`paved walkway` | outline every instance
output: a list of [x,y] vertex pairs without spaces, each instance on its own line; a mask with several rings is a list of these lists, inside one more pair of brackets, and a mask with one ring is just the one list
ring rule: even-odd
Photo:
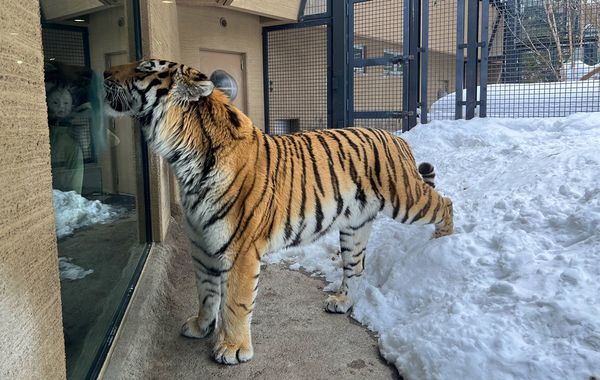
[[395,369],[386,365],[379,355],[376,339],[365,329],[345,316],[325,313],[322,306],[326,295],[322,290],[324,282],[276,265],[263,266],[259,286],[259,292],[252,325],[254,348],[254,360],[234,367],[216,364],[210,356],[211,344],[209,340],[192,340],[179,335],[180,326],[197,308],[196,292],[186,240],[177,222],[173,222],[167,244],[158,245],[154,248],[104,375],[105,379],[337,379],[400,379]]

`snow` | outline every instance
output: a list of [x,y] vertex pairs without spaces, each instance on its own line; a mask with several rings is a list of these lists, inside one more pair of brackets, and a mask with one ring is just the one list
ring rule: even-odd
[[[403,135],[413,148],[418,162],[429,161],[436,165],[436,189],[453,199],[455,214],[455,234],[430,241],[433,226],[405,226],[384,217],[377,218],[367,249],[364,289],[352,312],[354,318],[378,333],[380,352],[407,379],[585,379],[600,375],[600,203],[600,114],[577,114],[562,118],[530,119],[475,119],[471,121],[437,121],[418,127]],[[307,247],[275,252],[265,258],[266,262],[288,261],[292,267],[323,275],[329,284],[325,290],[335,290],[342,280],[341,261],[337,254],[338,238],[336,232]]]
[[[580,80],[584,76],[593,70],[600,67],[600,63],[593,65],[589,65],[579,60],[575,60],[574,62],[568,62],[563,65],[560,69],[561,79],[565,81],[573,81]],[[593,79],[600,79],[600,73],[593,75]]]
[[77,229],[94,224],[111,222],[121,214],[119,208],[104,204],[97,200],[89,200],[83,197],[74,191],[65,192],[53,189],[53,198],[57,237],[60,238],[70,235]]
[[[532,83],[487,84],[487,117],[562,117],[579,112],[600,112],[600,80],[577,81]],[[454,119],[456,93],[451,93],[437,100],[432,105],[428,116],[429,120]],[[463,91],[463,100],[466,100],[466,91]],[[475,112],[479,117],[479,105]],[[463,116],[465,113],[465,106],[463,106]],[[478,86],[478,97],[480,89]]]
[[67,257],[59,257],[59,265],[60,279],[61,281],[68,280],[77,280],[81,279],[94,272],[92,269],[87,270],[73,263],[71,258]]

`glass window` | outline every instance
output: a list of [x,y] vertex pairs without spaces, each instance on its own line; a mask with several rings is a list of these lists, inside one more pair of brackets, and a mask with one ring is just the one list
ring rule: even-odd
[[41,0],[45,77],[51,155],[52,179],[58,249],[68,378],[75,379],[85,378],[102,357],[100,353],[128,288],[146,248],[144,231],[142,169],[139,132],[130,119],[113,119],[105,116],[103,108],[103,71],[110,66],[132,61],[133,36],[129,34],[128,26],[130,18],[124,5],[109,7],[90,3],[88,11],[80,1],[60,0]]

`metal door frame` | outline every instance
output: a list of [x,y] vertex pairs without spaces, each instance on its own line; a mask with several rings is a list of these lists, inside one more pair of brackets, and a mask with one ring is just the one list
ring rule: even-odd
[[[422,43],[420,33],[421,26],[427,31],[428,18],[421,22],[421,0],[404,0],[403,13],[403,49],[402,56],[361,59],[355,59],[353,52],[350,48],[354,46],[354,5],[371,0],[347,0],[349,4],[347,12],[348,28],[348,67],[347,82],[349,87],[348,100],[349,115],[348,117],[349,125],[353,124],[355,119],[402,119],[402,131],[408,131],[417,124],[417,109],[420,103],[419,98],[420,94],[426,94],[426,85],[419,88],[421,53],[427,54],[427,49],[420,48]],[[390,64],[402,64],[403,73],[402,82],[402,104],[398,104],[398,110],[376,111],[354,111],[354,68],[363,68],[371,66],[384,66]],[[423,61],[427,64],[427,57]]]
[[332,16],[332,4],[333,0],[327,0],[327,11],[324,13],[306,16],[303,16],[306,0],[302,0],[298,18],[299,22],[295,23],[263,27],[262,34],[263,56],[263,82],[264,104],[264,123],[265,131],[268,135],[271,129],[269,113],[270,86],[268,60],[269,52],[268,36],[270,32],[285,30],[307,28],[319,26],[327,26],[327,45],[326,49],[327,53],[327,128],[332,128],[334,124],[333,121],[333,115],[332,72],[333,65],[332,42],[333,33],[332,32],[333,27]]
[[[269,116],[269,100],[268,33],[275,31],[327,25],[327,128],[341,128],[353,125],[356,119],[402,119],[402,132],[410,130],[417,124],[417,118],[423,125],[428,122],[427,94],[429,55],[429,0],[403,0],[403,48],[402,56],[355,59],[353,54],[354,38],[354,5],[373,0],[343,0],[339,1],[327,0],[327,13],[303,16],[307,0],[302,0],[298,23],[273,26],[263,28],[263,63],[265,131],[270,133]],[[487,84],[489,43],[487,42],[489,25],[489,0],[457,0],[455,104],[455,119],[463,119],[462,107],[466,105],[466,119],[474,118],[476,106],[479,106],[479,117],[485,117],[487,105]],[[354,111],[354,68],[364,68],[370,66],[381,66],[400,63],[403,65],[402,102],[397,109],[382,111]],[[468,19],[465,18],[465,7],[468,3]],[[467,42],[463,41],[465,30],[467,31]],[[461,100],[466,90],[466,101]],[[481,21],[478,15],[481,9]],[[464,53],[465,48],[467,53],[465,58]],[[465,63],[467,68],[465,78]]]

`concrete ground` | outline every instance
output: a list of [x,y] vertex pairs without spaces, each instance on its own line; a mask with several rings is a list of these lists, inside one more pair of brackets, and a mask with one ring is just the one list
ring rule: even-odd
[[196,290],[188,250],[188,243],[178,223],[174,219],[167,242],[154,248],[108,363],[102,375],[105,379],[294,379],[401,379],[394,367],[389,367],[379,355],[376,339],[364,328],[343,315],[327,314],[323,309],[324,294],[322,281],[277,265],[263,266],[259,284],[259,292],[252,325],[254,357],[250,362],[235,366],[219,365],[212,360],[210,353],[212,345],[210,340],[192,340],[178,334],[182,323],[197,311]]

